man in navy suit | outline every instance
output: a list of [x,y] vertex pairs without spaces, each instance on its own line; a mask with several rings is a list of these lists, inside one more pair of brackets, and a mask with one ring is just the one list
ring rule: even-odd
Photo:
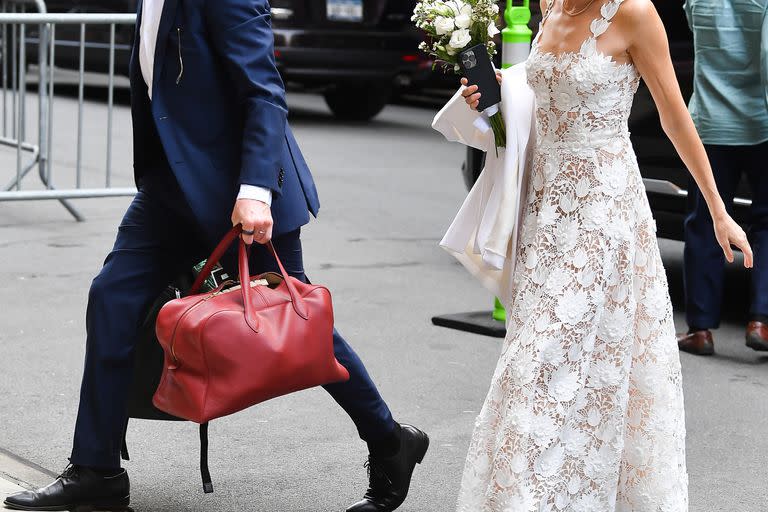
[[[275,66],[268,0],[142,0],[130,68],[134,138],[134,171],[139,192],[123,218],[113,249],[91,287],[88,301],[86,359],[70,466],[48,487],[11,496],[4,505],[20,510],[68,510],[80,507],[125,511],[130,501],[128,475],[120,466],[120,451],[125,428],[128,391],[133,371],[134,347],[141,321],[151,303],[174,277],[205,257],[231,226],[241,224],[247,244],[255,241],[250,268],[273,271],[277,266],[262,245],[271,240],[291,275],[305,280],[299,231],[320,208],[313,178],[289,127],[283,84]],[[357,512],[394,510],[405,500],[414,466],[421,461],[428,447],[427,435],[413,427],[396,423],[359,358],[339,334],[334,334],[335,355],[351,374],[350,381],[325,387],[350,416],[369,448],[370,487],[363,500],[348,509]],[[232,258],[224,262],[231,275],[236,275]]]

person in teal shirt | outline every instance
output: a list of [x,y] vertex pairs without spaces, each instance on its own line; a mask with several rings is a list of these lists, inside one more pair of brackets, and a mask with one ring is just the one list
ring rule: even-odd
[[[747,345],[756,350],[768,350],[768,0],[687,0],[684,6],[689,25],[693,33],[695,54],[694,91],[688,108],[710,158],[718,190],[730,210],[741,176],[746,174],[752,193],[750,236],[754,252],[750,317],[746,335]],[[692,179],[689,189],[689,213],[685,222],[684,274],[688,331],[678,337],[679,349],[704,356],[715,352],[711,329],[719,327],[724,276],[724,255],[713,233],[711,217],[704,198]]]

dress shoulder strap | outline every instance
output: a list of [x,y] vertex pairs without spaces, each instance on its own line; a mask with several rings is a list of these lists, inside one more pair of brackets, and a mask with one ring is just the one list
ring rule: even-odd
[[547,0],[547,4],[545,10],[542,14],[542,17],[539,24],[539,28],[535,37],[532,42],[533,44],[537,44],[540,37],[543,31],[543,27],[545,22],[552,11],[555,1],[556,0]]
[[596,19],[591,23],[590,28],[594,38],[596,39],[606,31],[610,25],[612,19],[617,12],[623,0],[609,0],[600,8],[601,17]]
[[550,13],[551,12],[554,5],[555,0],[547,0],[546,10],[543,14],[542,20],[546,18]]

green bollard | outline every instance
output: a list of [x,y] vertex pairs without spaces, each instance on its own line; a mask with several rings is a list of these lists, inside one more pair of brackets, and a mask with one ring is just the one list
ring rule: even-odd
[[495,304],[494,308],[493,315],[494,320],[504,323],[506,322],[506,312],[505,308],[498,298],[495,299]]
[[513,5],[513,0],[507,0],[507,5],[504,16],[506,25],[502,32],[502,68],[506,68],[526,60],[530,51],[530,46],[533,32],[529,29],[528,24],[531,18],[531,13],[529,5],[529,0],[522,0],[522,5]]
[[[507,68],[526,60],[529,54],[532,37],[532,32],[528,27],[531,17],[529,0],[522,0],[522,5],[513,5],[513,0],[507,0],[507,6],[504,15],[506,25],[502,32],[502,68]],[[506,322],[506,310],[497,297],[496,299],[493,314],[494,321]]]

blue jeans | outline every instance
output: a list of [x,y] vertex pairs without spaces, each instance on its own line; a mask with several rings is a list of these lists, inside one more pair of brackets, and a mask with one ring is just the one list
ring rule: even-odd
[[[71,462],[80,465],[108,468],[119,468],[121,447],[127,415],[127,402],[134,364],[134,348],[140,325],[152,302],[174,278],[209,255],[212,248],[203,237],[169,170],[161,170],[156,177],[145,182],[124,216],[114,246],[90,289],[86,319],[87,337],[85,364]],[[395,427],[392,416],[360,359],[339,333],[334,330],[334,347],[336,358],[350,373],[350,381],[324,386],[354,422],[362,439],[372,444],[391,435]],[[288,273],[305,281],[300,230],[275,237],[273,243]],[[254,245],[250,262],[252,273],[277,271],[277,263],[264,247]],[[221,261],[230,276],[237,275],[235,254],[233,250]]]
[[[729,211],[733,209],[733,200],[742,175],[746,175],[752,191],[752,202],[749,236],[754,254],[754,266],[751,272],[752,287],[750,312],[753,317],[768,315],[768,174],[765,167],[768,157],[768,142],[752,146],[729,146],[705,145],[713,171],[718,190]],[[688,326],[707,329],[719,327],[720,322],[725,260],[723,253],[714,235],[712,220],[705,201],[692,178],[689,190],[689,214],[685,222],[684,276],[686,303],[686,315]]]

